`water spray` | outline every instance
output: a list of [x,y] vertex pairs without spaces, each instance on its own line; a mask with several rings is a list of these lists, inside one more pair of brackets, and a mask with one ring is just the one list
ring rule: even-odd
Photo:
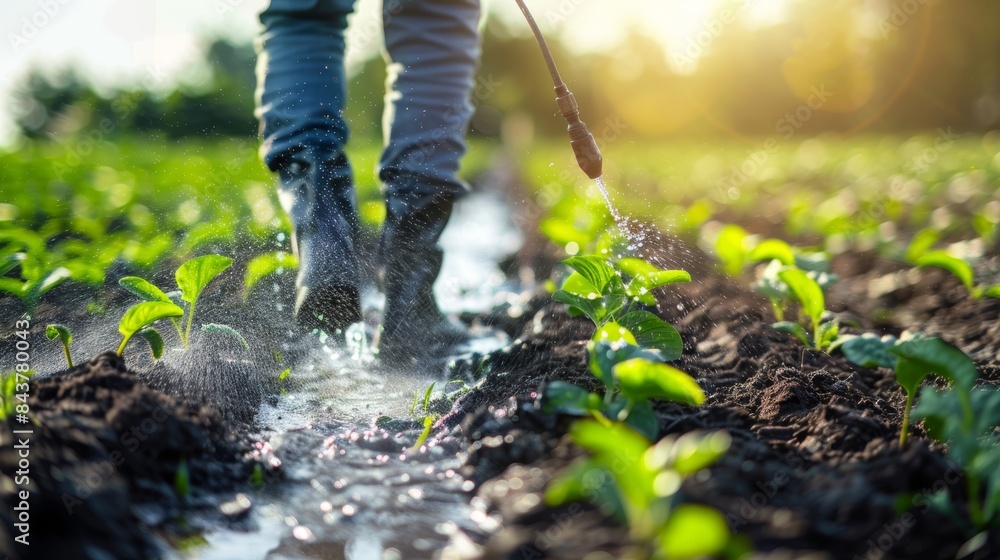
[[602,175],[602,156],[594,137],[580,117],[579,107],[574,96],[563,81],[556,66],[546,42],[529,10],[523,0],[515,0],[524,16],[541,50],[553,82],[556,95],[556,102],[562,115],[567,121],[571,145],[580,168],[592,179],[599,179]]

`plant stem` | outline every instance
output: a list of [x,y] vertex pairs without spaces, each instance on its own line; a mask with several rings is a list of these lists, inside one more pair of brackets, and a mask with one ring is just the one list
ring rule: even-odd
[[193,301],[190,306],[187,325],[185,334],[182,338],[184,348],[187,349],[189,346],[190,339],[193,322],[193,318],[195,313],[195,302]]
[[65,355],[68,365],[69,368],[73,368],[73,363],[71,357],[69,346],[69,345],[64,342],[63,345]]
[[131,335],[127,335],[125,336],[124,336],[122,341],[120,345],[117,350],[116,355],[121,356],[127,344],[131,337]]
[[910,418],[910,412],[914,398],[914,394],[907,394],[906,404],[904,410],[899,443],[901,448],[907,441]]
[[179,337],[183,343],[184,337],[184,333],[180,324],[180,323],[176,317],[171,317],[170,319],[173,324],[174,325]]

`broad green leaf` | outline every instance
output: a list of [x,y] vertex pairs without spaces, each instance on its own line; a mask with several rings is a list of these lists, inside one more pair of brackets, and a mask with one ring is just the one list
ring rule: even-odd
[[603,341],[611,343],[623,342],[627,344],[638,345],[637,341],[630,331],[614,321],[609,321],[595,331],[592,340],[596,342]]
[[596,324],[600,324],[604,314],[603,302],[599,299],[588,299],[562,290],[558,290],[551,295],[553,300],[570,306],[569,311],[572,316],[583,314]]
[[663,439],[651,448],[646,455],[647,465],[654,469],[670,468],[685,476],[693,474],[715,463],[729,448],[731,444],[731,438],[727,432],[723,431],[707,432],[690,432],[678,437],[671,436]]
[[658,267],[641,258],[629,257],[625,257],[617,260],[616,267],[622,272],[633,278],[643,275],[651,274],[663,271]]
[[182,299],[190,304],[194,303],[207,285],[216,277],[231,266],[232,259],[225,256],[211,254],[189,260],[182,264],[177,270],[175,275],[177,283],[182,293]]
[[703,404],[705,397],[703,391],[694,379],[686,373],[669,365],[638,358],[634,358],[613,366],[613,373],[620,386],[622,395],[636,401],[651,399],[659,399],[693,405]]
[[70,329],[64,325],[60,324],[51,324],[46,326],[46,330],[45,332],[47,339],[53,341],[58,338],[65,346],[71,344],[73,337]]
[[922,338],[903,341],[889,349],[890,353],[898,356],[897,379],[899,379],[901,370],[905,372],[910,387],[916,388],[912,383],[918,376],[921,380],[929,374],[935,374],[950,381],[956,386],[966,392],[971,391],[978,376],[976,365],[965,353],[937,338]]
[[849,338],[838,347],[849,361],[862,367],[883,367],[894,369],[898,358],[888,350],[893,347],[897,341],[896,337],[889,336],[881,338],[871,333],[866,333],[860,336]]
[[150,282],[140,277],[134,276],[127,276],[121,278],[117,283],[121,286],[137,297],[144,301],[157,301],[171,303],[173,302],[168,295],[159,288]]
[[547,504],[554,506],[564,505],[576,501],[587,500],[598,506],[606,514],[622,524],[627,522],[624,505],[615,484],[615,476],[610,470],[598,465],[595,461],[584,459],[576,461],[556,477],[548,486],[545,497]]
[[8,293],[18,298],[22,298],[25,294],[26,284],[21,280],[14,278],[0,278],[0,291]]
[[548,413],[558,413],[579,416],[589,416],[592,412],[601,408],[602,400],[600,396],[570,383],[559,381],[554,381],[547,384],[543,393],[542,404],[543,410]]
[[159,360],[162,356],[164,349],[164,342],[159,332],[155,329],[151,327],[146,327],[139,331],[139,335],[147,341],[154,359]]
[[672,511],[666,523],[659,531],[657,537],[659,551],[663,557],[672,560],[690,560],[717,557],[724,551],[730,540],[731,534],[725,517],[719,511],[705,505],[684,504]]
[[574,270],[579,273],[596,289],[599,294],[603,292],[610,279],[616,276],[615,270],[603,258],[596,256],[576,256],[564,260],[563,262]]
[[588,344],[589,360],[588,367],[590,372],[601,381],[609,390],[613,390],[615,386],[613,374],[614,365],[634,358],[642,358],[652,361],[665,361],[664,356],[659,351],[628,344],[619,343],[617,344],[606,341],[592,341]]
[[678,332],[673,326],[647,311],[634,311],[624,315],[619,319],[619,324],[629,330],[633,335],[639,346],[659,351],[667,361],[679,358],[683,352],[683,342]]
[[804,313],[815,321],[820,319],[825,309],[825,297],[818,283],[801,270],[796,268],[786,268],[778,273],[779,278],[785,283],[802,306]]
[[746,260],[746,251],[744,245],[746,239],[748,235],[744,229],[735,225],[726,225],[720,232],[715,243],[715,248],[716,254],[722,263],[726,273],[732,276],[736,276],[741,273]]
[[202,326],[200,331],[210,333],[225,334],[237,340],[245,350],[249,350],[250,346],[245,337],[232,327],[224,324],[209,323]]
[[578,272],[572,272],[563,283],[560,289],[568,293],[587,299],[593,300],[601,297],[601,290],[596,287],[581,274]]
[[766,239],[755,246],[748,254],[748,260],[753,261],[777,260],[784,265],[794,265],[795,259],[794,253],[791,246],[783,240],[777,239]]
[[21,264],[22,261],[26,258],[26,254],[22,252],[17,252],[0,258],[0,276],[6,275],[9,272]]
[[773,329],[791,334],[800,340],[805,345],[811,347],[812,345],[809,335],[805,328],[797,323],[786,321],[780,321],[772,324]]
[[659,420],[649,402],[640,402],[633,406],[625,419],[626,424],[651,441],[656,439],[659,433]]
[[297,260],[292,254],[282,251],[278,251],[257,256],[248,263],[246,269],[244,277],[244,298],[248,297],[253,287],[263,279],[283,269],[295,269],[299,266]]
[[991,286],[985,287],[980,290],[979,297],[985,297],[1000,298],[1000,284],[996,284]]
[[927,228],[919,231],[915,234],[905,253],[905,257],[907,261],[916,264],[916,261],[929,251],[934,244],[940,239],[940,233],[933,229]]
[[156,302],[142,302],[134,305],[128,309],[122,318],[119,325],[119,331],[123,336],[130,337],[145,327],[161,319],[172,317],[181,317],[185,310],[172,303],[154,301]]
[[651,444],[649,440],[624,423],[583,419],[573,423],[570,429],[571,438],[577,445],[591,453],[593,462],[611,472],[615,482],[630,510],[642,511],[648,508],[654,497],[649,490],[653,485],[657,473],[647,468],[644,463],[643,458],[645,451]]
[[961,259],[952,256],[943,251],[935,250],[926,253],[918,258],[915,263],[918,267],[923,268],[931,266],[941,268],[949,272],[959,279],[969,292],[972,293],[974,284],[974,273],[972,268],[968,263]]
[[818,348],[822,350],[827,350],[837,338],[839,333],[839,325],[834,319],[820,324],[819,328],[817,344]]
[[801,252],[795,254],[794,259],[794,266],[804,271],[812,273],[821,273],[828,272],[830,265],[830,256],[825,252],[819,251],[805,253]]

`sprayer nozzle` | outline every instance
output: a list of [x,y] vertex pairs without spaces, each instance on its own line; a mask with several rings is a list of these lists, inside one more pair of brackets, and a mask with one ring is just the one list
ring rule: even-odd
[[571,138],[571,145],[577,160],[579,167],[592,179],[596,179],[602,176],[602,155],[592,134],[587,131],[586,135],[578,139]]

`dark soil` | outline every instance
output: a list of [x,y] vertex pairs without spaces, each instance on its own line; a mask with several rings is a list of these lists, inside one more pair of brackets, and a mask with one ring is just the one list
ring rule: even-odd
[[[680,241],[663,237],[647,241],[647,251],[659,265],[687,268],[699,281],[659,291],[657,312],[680,329],[686,350],[676,365],[695,376],[708,395],[704,407],[657,404],[662,435],[723,428],[732,435],[733,446],[713,468],[684,482],[683,499],[718,507],[736,530],[768,558],[950,559],[973,534],[927,504],[929,494],[944,489],[961,513],[965,506],[965,479],[945,460],[943,447],[928,440],[918,426],[905,449],[897,445],[904,396],[889,370],[858,368],[842,358],[806,349],[796,340],[769,327],[773,319],[768,302],[747,289],[749,280],[717,277],[708,258]],[[141,558],[157,556],[160,544],[154,534],[177,540],[205,525],[228,523],[217,511],[221,497],[246,487],[251,471],[243,438],[251,430],[260,400],[274,397],[275,383],[227,356],[224,348],[204,347],[216,359],[209,364],[173,364],[186,375],[134,374],[108,353],[72,370],[33,381],[30,404],[37,423],[31,436],[32,558]],[[540,290],[518,315],[503,307],[465,320],[505,330],[515,341],[502,351],[458,361],[453,368],[457,377],[487,374],[437,425],[466,440],[469,451],[463,474],[477,483],[476,495],[502,516],[503,528],[496,533],[467,535],[485,548],[481,558],[582,558],[598,550],[619,558],[629,544],[626,531],[588,504],[549,508],[542,497],[546,484],[580,454],[565,435],[571,419],[541,413],[537,401],[546,383],[560,379],[598,390],[586,366],[586,343],[594,329],[585,319],[572,318]],[[829,294],[830,308],[858,317],[865,328],[896,334],[907,328],[938,335],[963,349],[977,361],[986,383],[1000,383],[1000,300],[972,300],[955,280],[936,270],[917,271],[868,253],[838,256],[833,268],[842,278]],[[233,309],[234,317],[247,310],[246,323],[268,325],[287,341],[292,335],[287,319],[274,324],[275,309]],[[12,432],[0,428],[0,472],[10,478],[18,468]],[[182,457],[190,474],[191,495],[180,498],[173,483]],[[993,533],[971,558],[1000,557],[1000,535]],[[982,282],[998,282],[996,257],[979,273]],[[16,503],[12,484],[0,484],[0,499],[11,509]],[[216,378],[232,379],[237,390],[220,392],[209,389]],[[549,253],[542,257],[523,255],[511,262],[552,264]],[[17,533],[4,509],[5,545]],[[274,358],[254,354],[255,363]]]
[[[695,376],[707,394],[707,404],[697,409],[671,404],[657,404],[662,435],[725,428],[734,438],[730,451],[704,476],[685,481],[683,498],[716,507],[725,513],[732,529],[750,538],[758,551],[782,558],[814,557],[951,559],[973,534],[927,504],[930,494],[943,489],[964,513],[966,483],[960,470],[947,462],[941,446],[926,439],[918,426],[904,450],[897,445],[904,395],[889,370],[858,368],[842,358],[804,348],[797,340],[768,326],[775,320],[765,299],[705,268],[696,275],[700,282],[664,289],[658,295],[660,315],[677,326],[685,341],[685,354],[675,365]],[[594,329],[585,318],[572,318],[540,293],[515,345],[485,360],[491,376],[460,402],[446,424],[465,418],[465,432],[473,442],[511,442],[498,445],[473,444],[467,467],[472,478],[483,483],[477,492],[508,520],[503,531],[486,539],[484,558],[582,558],[592,551],[605,551],[618,558],[628,535],[590,507],[551,509],[542,498],[545,483],[577,454],[565,434],[569,422],[538,413],[538,395],[547,381],[565,380],[596,389],[594,378],[586,371],[586,342]],[[863,255],[839,257],[835,270],[844,277],[831,294],[831,307],[863,317],[880,316],[877,326],[894,333],[910,328],[940,336],[975,357],[986,383],[997,382],[1000,342],[1000,300],[973,301],[955,280],[936,270],[909,272],[906,266]],[[871,295],[871,284],[894,272],[907,278],[904,287]],[[990,558],[1000,556],[1000,534],[992,532],[985,545],[965,558]]]
[[[218,494],[246,485],[252,467],[242,456],[244,446],[213,408],[192,406],[144,385],[120,358],[109,352],[67,371],[32,382],[28,402],[35,424],[5,425],[0,430],[0,473],[13,479],[18,468],[17,443],[26,437],[30,451],[30,547],[10,547],[15,531],[10,517],[3,516],[4,544],[8,557],[55,558],[144,558],[161,556],[149,530],[163,527],[176,537],[190,531],[184,515],[214,508]],[[175,488],[175,478],[183,460],[189,473],[190,493],[182,497]],[[19,501],[7,483],[0,490],[5,509],[14,507]],[[31,435],[13,434],[11,429],[33,429]]]

